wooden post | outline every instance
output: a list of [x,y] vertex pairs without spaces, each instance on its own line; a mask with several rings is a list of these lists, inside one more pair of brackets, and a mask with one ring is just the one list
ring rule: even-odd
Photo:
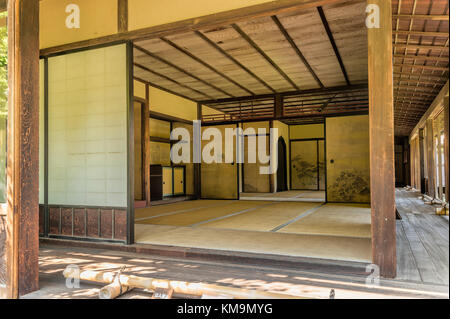
[[149,87],[146,83],[146,103],[142,105],[142,115],[141,119],[142,127],[143,151],[142,153],[143,155],[142,161],[143,169],[143,181],[144,197],[146,201],[146,206],[149,207],[150,205],[150,200],[151,196],[150,191],[150,138],[149,123],[150,117],[149,102],[150,104],[149,97]]
[[379,7],[380,19],[379,28],[368,28],[368,67],[369,89],[370,158],[371,204],[372,257],[372,262],[379,267],[381,276],[391,278],[396,277],[396,220],[395,211],[394,136],[393,105],[392,27],[391,0],[368,0],[368,4],[374,4]]
[[426,122],[426,141],[427,167],[428,183],[427,188],[428,186],[428,195],[433,198],[435,198],[435,184],[434,180],[435,170],[433,153],[433,120],[429,118]]
[[419,130],[419,166],[420,178],[419,180],[420,190],[422,194],[425,194],[425,176],[424,161],[425,163],[424,156],[425,151],[424,142],[424,129],[422,128],[420,129]]
[[118,2],[118,33],[128,32],[128,0],[117,0]]
[[7,268],[7,282],[8,294],[10,298],[17,298],[38,289],[39,220],[39,201],[38,197],[39,189],[39,0],[8,0],[8,67],[9,89],[8,130],[7,176],[7,235],[6,246]]
[[275,110],[274,114],[276,119],[282,118],[284,114],[283,100],[283,96],[279,94],[276,94],[275,97]]
[[445,166],[445,198],[448,203],[449,201],[449,186],[450,182],[449,169],[449,131],[449,96],[447,95],[444,99],[444,139],[445,139],[444,143],[445,156],[444,154]]
[[[198,200],[199,199],[201,198],[201,163],[194,163],[194,186],[195,196]],[[201,103],[197,103],[197,120],[201,121],[202,119],[202,109],[203,107]],[[193,137],[192,143],[195,143],[195,134]],[[194,150],[193,146],[192,144],[192,149]]]

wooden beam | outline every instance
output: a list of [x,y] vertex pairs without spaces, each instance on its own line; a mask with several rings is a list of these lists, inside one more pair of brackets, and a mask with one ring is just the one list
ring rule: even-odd
[[8,118],[7,182],[7,238],[6,242],[7,280],[8,297],[15,298],[34,291],[38,289],[39,279],[38,257],[39,253],[39,138],[39,0],[8,0],[8,69],[9,95]]
[[233,29],[254,49],[280,74],[295,90],[300,90],[300,89],[290,77],[267,55],[249,36],[236,24],[232,24]]
[[448,51],[449,47],[448,46],[432,45],[427,45],[409,44],[394,44],[395,49],[396,48],[411,49],[417,50],[420,49],[431,50]]
[[319,5],[326,5],[343,1],[341,0],[284,0],[280,1],[272,1],[265,3],[208,15],[165,24],[116,34],[57,46],[49,48],[42,49],[40,53],[43,57],[70,50],[89,47],[122,41],[129,41],[142,40],[161,37],[186,32],[186,30],[199,30],[207,28],[213,28],[255,18],[274,15],[283,13],[303,11],[313,8]]
[[137,45],[134,45],[134,48],[138,50],[156,60],[171,67],[184,74],[204,84],[225,95],[230,97],[234,97],[234,95],[230,94],[218,87],[214,85],[209,82],[202,79],[182,68],[163,58]]
[[204,61],[193,54],[191,53],[187,50],[179,46],[175,43],[163,37],[160,39],[175,49],[190,57],[192,59],[199,63],[220,76],[230,82],[244,91],[251,95],[255,95],[255,93],[248,89],[231,78]]
[[425,65],[421,65],[405,64],[400,64],[396,63],[398,64],[394,64],[394,67],[406,67],[410,68],[421,69],[437,71],[447,71],[450,69],[447,67],[441,67]]
[[414,15],[408,14],[397,14],[393,15],[394,20],[395,19],[405,19],[424,20],[428,20],[443,21],[447,21],[449,20],[449,16],[447,15],[430,15],[412,14]]
[[241,63],[228,53],[202,33],[199,31],[195,31],[195,34],[206,42],[212,47],[218,51],[251,76],[268,89],[272,92],[274,93],[276,92],[272,87],[259,77],[253,72]]
[[153,74],[166,80],[173,83],[177,84],[177,85],[192,91],[200,95],[204,96],[208,98],[212,98],[211,96],[203,92],[196,89],[192,88],[165,75],[150,69],[147,67],[138,63],[134,63],[134,66]]
[[419,60],[427,60],[437,62],[448,62],[450,58],[446,57],[429,56],[423,55],[414,55],[410,54],[406,55],[398,54],[393,54],[394,58],[408,59]]
[[369,88],[369,115],[370,149],[371,218],[372,248],[372,262],[379,267],[381,276],[391,278],[396,277],[397,262],[396,257],[396,226],[395,203],[394,124],[392,46],[392,5],[390,0],[368,0],[367,4],[376,4],[380,9],[380,28],[368,28],[368,66]]
[[402,72],[396,71],[394,69],[394,75],[399,75],[412,76],[422,78],[424,77],[428,79],[433,79],[439,81],[445,79],[443,80],[447,80],[448,78],[448,76],[442,75],[444,76],[440,76],[433,74],[434,75],[419,73],[406,72]]
[[300,59],[311,74],[319,86],[322,88],[324,87],[323,83],[320,80],[317,75],[308,62],[301,51],[298,47],[295,42],[284,27],[281,22],[278,18],[277,16],[272,16],[271,18],[285,38],[289,43]]
[[351,84],[343,62],[339,51],[335,42],[334,37],[330,28],[324,12],[322,7],[318,5],[317,9],[319,14],[322,21],[322,23],[328,36],[330,42],[332,46],[336,57],[338,61],[343,74],[346,81],[347,85],[351,85]]
[[449,192],[450,177],[449,172],[449,151],[450,153],[449,144],[449,118],[450,114],[449,107],[449,101],[448,90],[447,92],[447,96],[444,97],[444,141],[445,173],[446,184],[445,191],[446,201],[448,202],[450,201]]
[[146,99],[145,97],[146,102],[143,106],[141,118],[142,125],[143,143],[143,172],[143,185],[144,195],[146,202],[146,206],[149,207],[151,198],[150,175],[150,125],[149,121],[150,115],[150,103],[149,86],[150,85],[146,84]]
[[[357,90],[367,90],[367,84],[357,84],[359,85],[344,86],[330,87],[310,89],[306,90],[281,92],[275,94],[277,94],[281,94],[285,97],[290,96],[301,95],[330,94],[339,92],[340,93],[353,92]],[[210,100],[200,101],[205,105],[220,103],[238,102],[249,101],[257,99],[272,99],[276,96],[273,94],[262,94],[261,95],[249,96],[245,97],[229,98]]]
[[446,32],[438,32],[422,31],[396,30],[395,31],[394,29],[393,34],[406,35],[426,36],[435,37],[448,37],[450,33]]
[[118,0],[118,31],[119,33],[123,33],[128,31],[128,0]]
[[410,83],[415,83],[433,85],[445,85],[445,82],[436,82],[421,80],[413,80],[405,78],[397,77],[394,76],[394,81]]

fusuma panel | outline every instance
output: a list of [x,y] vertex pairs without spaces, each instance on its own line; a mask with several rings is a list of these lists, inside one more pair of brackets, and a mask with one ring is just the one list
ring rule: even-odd
[[327,201],[332,202],[345,202],[366,203],[370,202],[370,191],[369,132],[369,122],[368,115],[359,115],[357,116],[346,116],[330,118],[326,118],[326,148],[327,170]]
[[318,190],[318,145],[317,140],[308,140],[306,141],[291,141],[291,182],[293,190]]
[[[222,163],[213,163],[207,164],[202,159],[201,170],[201,197],[207,199],[238,199],[238,166],[235,158],[236,146],[233,142],[233,149],[234,163],[224,163],[225,155],[224,151],[225,149],[225,129],[228,128],[235,129],[236,125],[221,125],[219,126],[215,126],[220,132],[222,136],[222,149],[217,150],[221,159]],[[206,146],[210,141],[202,141],[202,149]],[[212,127],[202,127],[202,135],[205,130]]]

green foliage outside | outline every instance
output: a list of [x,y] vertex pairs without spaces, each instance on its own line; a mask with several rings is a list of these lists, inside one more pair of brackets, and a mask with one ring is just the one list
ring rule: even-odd
[[[6,133],[7,113],[8,109],[7,104],[8,89],[7,72],[7,47],[8,41],[7,30],[6,26],[0,26],[0,203],[7,202],[5,197],[6,193]],[[6,19],[7,12],[2,12],[4,13],[0,13],[0,20]]]
[[[7,36],[7,29],[5,25],[4,27],[0,27],[0,118],[2,119],[6,118],[7,114],[7,88],[8,90],[7,83],[7,45],[8,41]],[[0,19],[6,18],[6,12],[2,12],[4,13],[0,13]]]

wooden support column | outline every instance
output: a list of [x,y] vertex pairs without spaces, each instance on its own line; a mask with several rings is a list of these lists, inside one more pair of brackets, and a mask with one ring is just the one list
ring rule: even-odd
[[7,173],[7,235],[6,246],[7,268],[7,281],[8,297],[13,298],[38,290],[39,216],[39,49],[39,0],[8,0],[8,74],[9,80],[8,134]]
[[[194,163],[194,186],[195,196],[198,200],[199,199],[201,198],[201,163]],[[197,120],[201,121],[202,119],[202,112],[203,106],[200,102],[197,105]],[[195,143],[195,134],[193,137],[192,143]],[[193,144],[192,146],[192,150],[194,150]]]
[[424,129],[422,128],[420,129],[419,130],[419,171],[420,175],[419,180],[420,186],[420,190],[422,194],[425,194],[425,176],[424,161],[425,163],[424,156],[425,149],[424,142]]
[[445,162],[445,180],[446,184],[445,191],[445,197],[447,202],[450,202],[449,193],[450,176],[449,175],[449,151],[450,153],[449,144],[449,96],[447,95],[444,99],[444,133],[445,139],[444,143],[445,156],[444,154]]
[[428,195],[433,198],[435,198],[435,180],[434,176],[435,174],[435,169],[433,151],[433,120],[429,118],[426,122],[426,142],[427,166],[428,184],[427,186],[428,190]]
[[368,4],[375,4],[380,8],[380,28],[368,28],[368,67],[369,89],[370,169],[371,199],[371,222],[372,244],[372,262],[379,267],[381,276],[391,278],[396,277],[396,218],[395,211],[394,136],[393,94],[392,37],[391,0],[368,0]]
[[151,194],[150,193],[150,139],[149,122],[150,116],[149,103],[149,87],[146,83],[146,103],[142,104],[142,116],[141,116],[143,145],[142,155],[143,171],[143,183],[144,197],[146,201],[146,206],[149,207],[150,205]]
[[276,119],[279,119],[283,117],[284,115],[283,98],[284,97],[280,94],[276,94],[275,97],[275,110],[274,114]]
[[128,32],[128,0],[117,0],[118,2],[118,33]]

